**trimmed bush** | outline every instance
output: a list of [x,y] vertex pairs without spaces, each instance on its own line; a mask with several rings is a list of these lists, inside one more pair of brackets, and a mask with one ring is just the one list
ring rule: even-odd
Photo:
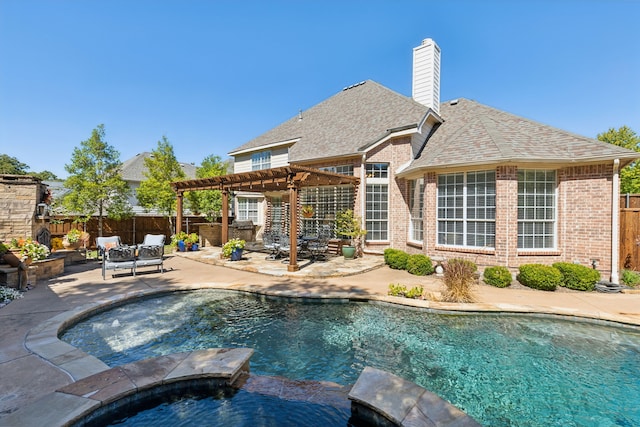
[[639,283],[640,285],[640,273],[637,272],[632,270],[623,270],[622,273],[621,277],[621,281],[627,286],[632,287],[636,287]]
[[384,252],[384,256],[385,262],[390,268],[400,270],[405,270],[407,265],[407,261],[409,257],[407,253],[401,250],[388,248]]
[[476,274],[477,268],[476,264],[470,261],[461,259],[451,259],[445,265],[443,282],[445,288],[442,294],[442,300],[446,302],[464,302],[466,303],[475,301],[475,297],[472,292],[471,288],[477,281],[477,276]]
[[562,281],[560,285],[569,289],[585,291],[593,291],[595,288],[595,284],[600,280],[601,276],[597,270],[587,267],[583,265],[565,262],[558,262],[553,264],[553,267],[557,268],[562,274]]
[[492,267],[488,267],[484,270],[483,277],[486,284],[497,287],[502,288],[506,287],[510,285],[513,279],[511,272],[507,268],[503,266],[494,266]]
[[539,264],[524,264],[519,267],[519,274],[516,276],[518,281],[525,286],[535,289],[550,291],[554,291],[562,281],[562,273],[556,268],[551,266]]
[[429,275],[434,273],[434,268],[431,259],[425,255],[421,254],[414,254],[409,256],[406,263],[406,267],[407,271],[411,274],[420,276]]

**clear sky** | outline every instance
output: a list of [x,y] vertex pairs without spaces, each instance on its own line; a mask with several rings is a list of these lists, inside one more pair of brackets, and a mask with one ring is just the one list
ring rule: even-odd
[[226,158],[229,151],[359,81],[370,79],[404,95],[411,96],[412,50],[425,38],[433,38],[442,49],[441,101],[463,97],[588,137],[625,124],[640,134],[640,0],[421,0],[316,1],[166,0],[0,0],[0,151],[29,165],[32,173],[48,169],[64,179],[71,154],[99,123],[105,125],[107,142],[120,152],[122,162],[142,151],[152,151],[164,134],[173,145],[178,160],[198,164],[211,153]]

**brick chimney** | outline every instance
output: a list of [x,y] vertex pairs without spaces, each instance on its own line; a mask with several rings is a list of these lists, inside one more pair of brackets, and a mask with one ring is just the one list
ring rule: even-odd
[[440,58],[441,52],[439,46],[430,37],[423,40],[421,45],[413,49],[413,73],[412,96],[414,100],[430,108],[437,113],[439,113],[440,94]]

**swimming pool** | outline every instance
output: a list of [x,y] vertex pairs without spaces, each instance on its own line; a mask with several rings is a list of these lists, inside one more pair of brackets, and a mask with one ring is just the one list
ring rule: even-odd
[[194,292],[169,294],[130,303],[90,317],[64,332],[60,338],[113,366],[168,353],[213,347],[248,347],[256,350],[251,362],[251,372],[262,375],[278,375],[293,379],[324,380],[346,385],[354,383],[364,366],[371,366],[394,373],[435,392],[485,425],[496,426],[559,425],[627,426],[640,425],[640,331],[594,324],[528,316],[434,314],[421,310],[367,302],[313,302],[263,297],[219,290],[203,290]]

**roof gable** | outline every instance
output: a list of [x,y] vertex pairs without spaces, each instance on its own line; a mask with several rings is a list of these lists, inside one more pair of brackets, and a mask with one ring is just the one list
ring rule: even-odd
[[578,135],[530,120],[465,99],[441,104],[440,114],[444,121],[428,140],[422,153],[403,173],[409,173],[418,169],[454,166],[511,162],[586,162],[610,160],[617,158],[630,160],[640,157],[638,153],[590,138]]
[[365,147],[384,137],[390,130],[408,126],[417,126],[425,116],[429,109],[410,98],[399,94],[371,80],[360,83],[346,88],[340,92],[232,151],[230,155],[239,152],[271,145],[278,142],[299,139],[289,150],[289,162],[295,162],[330,157],[353,155],[359,153],[359,147]]
[[[142,152],[122,163],[121,172],[122,178],[127,181],[141,182],[147,179],[144,175],[145,168],[144,159],[152,156],[152,152]],[[188,179],[193,179],[196,175],[196,166],[192,164],[179,162],[182,169]]]

